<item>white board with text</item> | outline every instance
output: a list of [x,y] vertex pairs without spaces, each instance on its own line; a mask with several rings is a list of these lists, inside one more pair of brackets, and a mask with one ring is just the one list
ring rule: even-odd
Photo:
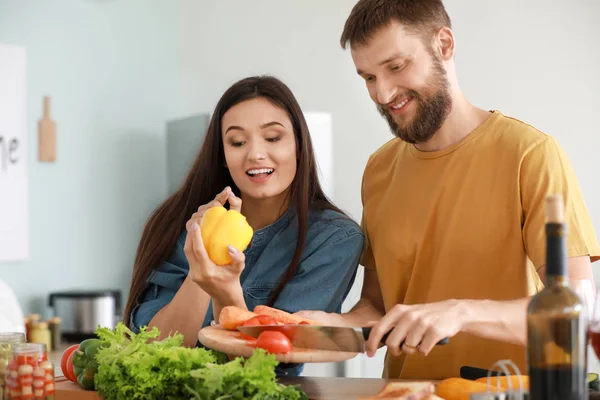
[[28,259],[29,249],[28,186],[27,171],[26,120],[26,54],[24,48],[16,46],[0,44],[0,262]]

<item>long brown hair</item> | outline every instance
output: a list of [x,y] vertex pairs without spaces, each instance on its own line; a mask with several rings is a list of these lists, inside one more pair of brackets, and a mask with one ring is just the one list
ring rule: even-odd
[[313,148],[307,124],[302,111],[295,97],[289,88],[277,78],[270,76],[256,76],[243,79],[235,83],[226,91],[218,102],[211,118],[203,145],[181,188],[160,205],[152,214],[146,224],[136,253],[129,295],[124,312],[124,324],[130,325],[130,314],[146,287],[148,279],[161,262],[168,258],[185,227],[186,222],[200,205],[208,203],[226,186],[230,186],[236,195],[241,196],[226,166],[221,131],[222,116],[233,106],[249,99],[264,98],[287,112],[292,124],[295,135],[298,155],[297,170],[289,191],[290,207],[295,207],[295,215],[298,220],[298,239],[294,253],[286,272],[272,294],[268,304],[272,305],[286,284],[295,274],[305,245],[309,210],[320,210],[329,209],[342,213],[327,197],[320,186]]

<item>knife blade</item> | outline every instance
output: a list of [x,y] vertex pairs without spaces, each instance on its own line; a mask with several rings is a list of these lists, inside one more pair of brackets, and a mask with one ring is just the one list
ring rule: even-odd
[[[369,337],[371,331],[371,327],[347,327],[325,326],[302,324],[297,325],[291,324],[284,325],[269,325],[239,326],[237,330],[256,339],[263,331],[276,331],[284,333],[290,340],[294,347],[310,349],[362,353],[366,352],[365,344]],[[444,345],[448,343],[448,337],[437,343],[437,345]],[[391,331],[383,336],[381,342],[384,343]]]

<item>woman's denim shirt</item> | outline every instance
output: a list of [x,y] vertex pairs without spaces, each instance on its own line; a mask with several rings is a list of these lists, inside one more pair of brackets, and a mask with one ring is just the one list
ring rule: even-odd
[[[310,212],[305,248],[295,274],[288,282],[275,301],[273,307],[292,313],[302,310],[321,310],[327,312],[341,312],[341,307],[354,281],[364,242],[364,236],[358,224],[342,214],[331,210]],[[255,306],[267,304],[271,293],[284,275],[293,256],[297,240],[298,223],[293,210],[289,209],[286,213],[271,225],[254,232],[250,246],[245,252],[245,267],[240,278],[246,304],[249,310],[253,310]],[[131,313],[131,324],[134,331],[148,324],[157,312],[171,301],[187,276],[189,269],[189,265],[183,250],[186,236],[185,231],[177,242],[174,250],[171,255],[149,278],[149,285],[142,295],[138,304]],[[302,372],[303,364],[282,364],[278,366],[276,371],[278,375],[297,376]],[[208,326],[214,318],[211,302],[202,327]]]

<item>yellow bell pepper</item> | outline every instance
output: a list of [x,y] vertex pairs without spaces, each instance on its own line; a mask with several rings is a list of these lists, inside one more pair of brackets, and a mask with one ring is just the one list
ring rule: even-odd
[[225,265],[230,264],[232,260],[228,252],[228,246],[231,245],[239,251],[244,251],[251,241],[253,234],[253,230],[248,223],[244,215],[237,211],[233,210],[228,210],[221,206],[216,206],[207,210],[203,216],[200,225],[203,242],[209,257],[216,265]]

